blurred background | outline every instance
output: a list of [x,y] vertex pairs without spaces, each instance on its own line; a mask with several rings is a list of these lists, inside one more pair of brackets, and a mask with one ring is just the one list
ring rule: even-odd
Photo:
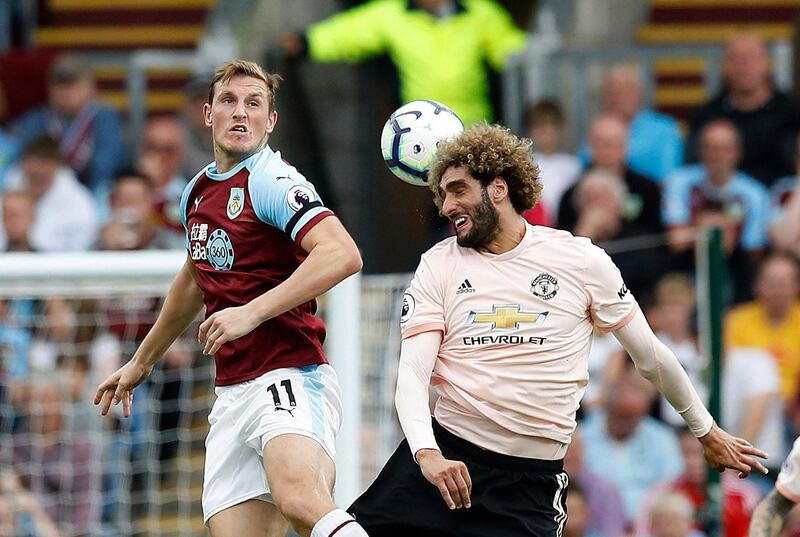
[[[772,483],[800,427],[800,183],[800,106],[797,101],[799,0],[0,0],[0,520],[0,536],[205,536],[200,507],[206,417],[213,399],[213,361],[198,352],[194,326],[167,353],[150,380],[137,391],[132,418],[100,417],[90,402],[98,381],[128,360],[154,321],[165,289],[185,253],[178,204],[184,184],[214,159],[210,131],[203,126],[202,112],[214,68],[232,57],[251,59],[285,78],[277,95],[278,127],[269,143],[313,182],[362,247],[364,271],[343,297],[323,296],[319,313],[329,321],[330,336],[349,334],[333,357],[351,403],[346,448],[339,450],[345,503],[367,486],[400,439],[392,402],[399,345],[399,298],[423,251],[452,232],[433,207],[429,190],[401,183],[384,167],[379,148],[380,129],[394,108],[412,99],[437,99],[452,107],[467,124],[494,120],[531,139],[544,184],[542,200],[525,218],[591,238],[609,251],[660,337],[673,350],[705,398],[720,400],[718,418],[727,429],[769,451],[771,475],[740,481],[735,476],[709,477],[699,447],[670,407],[633,373],[632,363],[613,337],[596,335],[589,364],[591,380],[580,411],[580,425],[566,462],[570,478],[568,537],[745,535],[750,514]],[[783,533],[800,535],[800,516]],[[703,240],[710,228],[720,230],[709,245]]]

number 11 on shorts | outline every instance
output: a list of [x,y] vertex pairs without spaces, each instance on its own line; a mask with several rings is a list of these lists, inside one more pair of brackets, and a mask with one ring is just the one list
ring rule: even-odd
[[[275,411],[283,410],[289,412],[291,415],[293,407],[296,407],[296,400],[293,391],[290,379],[285,379],[278,383],[274,383],[267,387],[267,389],[272,395],[275,407]],[[286,408],[281,401],[281,395],[278,386],[278,384],[283,387],[287,397],[290,408]]]

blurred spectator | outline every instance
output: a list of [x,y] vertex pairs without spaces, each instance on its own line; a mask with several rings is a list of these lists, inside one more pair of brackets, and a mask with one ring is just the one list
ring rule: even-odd
[[180,199],[187,180],[181,173],[181,167],[185,154],[184,140],[181,125],[175,117],[163,116],[150,119],[145,126],[137,164],[139,170],[151,179],[154,187],[155,215],[157,219],[157,227],[164,228],[165,232],[171,231],[173,236],[169,247],[182,249],[185,245],[185,234],[180,213]]
[[[637,521],[635,536],[643,537],[651,534],[649,514],[651,507],[656,504],[665,492],[670,491],[679,492],[689,499],[695,510],[696,516],[694,529],[712,534],[716,528],[709,525],[718,515],[706,513],[708,498],[707,478],[708,471],[703,454],[703,447],[689,430],[682,430],[680,434],[680,445],[685,465],[685,471],[678,479],[652,490]],[[750,517],[761,496],[759,489],[751,483],[737,478],[735,472],[727,472],[722,475],[723,510],[722,521],[724,529],[723,537],[746,537]]]
[[[601,537],[619,537],[625,529],[625,514],[620,494],[616,486],[604,477],[589,470],[583,462],[584,454],[583,439],[579,428],[574,431],[573,436],[564,460],[564,468],[570,479],[570,487],[567,501],[576,488],[580,488],[582,493],[586,520],[581,525],[590,533],[586,535],[597,535]],[[573,514],[568,505],[567,511],[571,519]]]
[[492,0],[411,0],[407,2],[392,0],[372,0],[312,25],[303,35],[287,34],[281,37],[281,44],[289,56],[307,55],[314,62],[358,62],[387,53],[398,69],[400,85],[400,97],[403,102],[432,99],[450,106],[467,126],[482,120],[492,121],[494,117],[491,104],[488,66],[498,70],[505,68],[509,55],[524,49],[527,34],[515,26],[508,12]]
[[[622,178],[626,191],[624,202],[621,207],[622,219],[639,233],[659,233],[663,230],[659,214],[660,198],[659,187],[653,181],[633,172],[626,167],[628,128],[622,120],[612,115],[604,115],[594,119],[590,127],[589,141],[592,158],[590,169],[602,168]],[[565,191],[560,203],[558,215],[558,226],[563,229],[574,230],[578,219],[578,209],[574,193],[580,182]]]
[[582,431],[586,444],[592,448],[584,451],[584,462],[587,468],[607,478],[615,484],[621,493],[625,510],[626,521],[631,522],[635,519],[648,490],[660,483],[676,478],[683,470],[683,462],[677,437],[670,428],[647,415],[654,396],[652,387],[635,373],[630,372],[622,376],[608,395],[605,411],[596,411],[585,420]]
[[[593,168],[588,171],[574,188],[571,195],[573,206],[577,211],[577,220],[572,232],[577,235],[589,237],[596,243],[632,238],[647,232],[633,222],[625,219],[625,204],[631,197],[623,178],[604,168]],[[648,294],[653,282],[663,270],[663,248],[659,245],[644,247],[608,251],[621,272],[628,288],[636,295],[642,298]]]
[[772,255],[764,260],[759,268],[754,284],[755,300],[741,305],[729,312],[725,320],[725,330],[726,348],[731,349],[737,347],[760,349],[768,352],[775,359],[781,379],[781,392],[787,405],[793,404],[798,395],[798,375],[800,375],[800,329],[800,287],[797,261],[784,255]]
[[[605,113],[615,115],[628,125],[627,145],[628,149],[627,165],[634,172],[656,181],[661,181],[672,171],[682,164],[683,154],[683,140],[678,123],[671,117],[643,107],[643,90],[638,69],[631,65],[618,65],[611,68],[605,78],[603,86],[603,109]],[[587,161],[591,161],[591,153],[587,152],[584,156]]]
[[695,515],[694,508],[689,500],[682,494],[675,492],[666,492],[654,498],[650,507],[651,533],[652,537],[702,537],[702,533],[692,529]]
[[581,401],[580,409],[587,414],[596,409],[605,405],[607,395],[626,368],[627,353],[612,333],[605,333],[595,330],[588,359],[588,369],[590,381]]
[[[160,220],[155,213],[154,194],[153,186],[149,178],[132,170],[120,176],[115,181],[110,200],[111,216],[100,232],[100,250],[128,250],[161,249],[176,247],[176,240],[173,232],[163,227],[156,227]],[[179,242],[178,249],[184,244]]]
[[[695,310],[695,290],[693,280],[685,274],[673,273],[662,277],[656,285],[654,306],[648,312],[648,317],[655,329],[659,339],[673,352],[690,378],[702,400],[707,400],[708,391],[702,379],[706,361],[700,353],[695,340],[692,328],[692,320]],[[660,406],[660,415],[663,420],[674,427],[685,427],[685,422],[662,395]]]
[[777,90],[770,78],[770,59],[766,45],[760,37],[751,33],[743,33],[733,37],[728,44],[722,68],[725,85],[719,94],[699,109],[692,120],[690,141],[691,161],[698,155],[702,161],[702,132],[709,122],[722,118],[730,120],[737,128],[742,141],[742,153],[741,170],[769,187],[777,178],[790,174],[793,170],[794,142],[800,128],[800,110],[796,102],[788,95]]
[[18,155],[18,145],[9,135],[4,129],[0,128],[0,190],[3,190],[6,176],[14,164],[15,166]]
[[729,257],[728,264],[734,286],[734,301],[740,301],[748,297],[753,268],[761,253],[766,247],[769,204],[769,197],[764,185],[737,169],[741,156],[741,141],[734,125],[729,120],[719,119],[707,123],[700,134],[700,164],[684,167],[672,173],[665,182],[663,213],[664,223],[668,226],[670,247],[675,253],[689,252],[698,233],[690,227],[720,227],[723,231],[724,248]]
[[39,501],[21,485],[17,476],[8,470],[2,470],[0,474],[0,535],[7,537],[61,537],[61,533],[42,507]]
[[201,170],[214,161],[213,139],[211,133],[211,129],[205,125],[205,119],[203,113],[203,105],[208,102],[208,95],[212,80],[212,75],[198,75],[188,82],[183,89],[183,96],[184,100],[179,120],[183,131],[183,144],[185,148],[185,152],[181,166],[180,175],[186,178],[192,178]]
[[39,323],[36,337],[32,344],[29,354],[30,365],[33,370],[43,372],[53,372],[65,361],[72,362],[77,356],[75,345],[78,326],[78,317],[75,305],[70,301],[63,298],[51,298],[43,302],[42,309],[43,318]]
[[65,426],[69,407],[65,379],[59,375],[49,374],[32,376],[29,398],[26,409],[24,429],[13,436],[14,449],[13,467],[20,476],[23,485],[34,494],[50,518],[57,523],[64,536],[90,535],[94,532],[99,521],[99,470],[93,447],[86,441],[69,431]]
[[793,192],[775,220],[770,232],[773,246],[778,250],[794,256],[796,258],[800,258],[800,181],[798,181]]
[[[777,366],[771,355],[763,350],[743,348],[730,348],[726,350],[722,378],[722,422],[731,434],[744,439],[769,454],[769,459],[764,463],[776,476],[781,464],[788,452],[784,439],[784,409],[780,389],[780,378]],[[766,478],[764,492],[768,492],[774,482]],[[757,474],[752,477],[756,480],[765,478]]]
[[2,249],[9,252],[20,252],[33,251],[30,238],[35,219],[35,201],[32,195],[24,191],[13,191],[2,194],[2,219],[3,229],[0,237],[5,243]]
[[539,204],[544,204],[545,208],[550,214],[554,214],[558,209],[561,198],[564,192],[578,180],[581,170],[580,160],[575,156],[561,151],[562,136],[565,124],[562,108],[556,100],[545,99],[527,107],[525,114],[525,123],[528,137],[533,141],[534,159],[540,170],[543,186]]
[[114,110],[96,100],[96,86],[91,67],[83,58],[69,54],[63,54],[51,66],[49,77],[49,106],[32,109],[12,124],[11,131],[25,147],[45,134],[58,142],[66,163],[76,172],[80,181],[86,185],[101,199],[106,195],[115,174],[126,165],[127,154],[119,117]]
[[28,192],[36,201],[36,216],[29,238],[34,249],[42,251],[64,251],[87,250],[94,242],[97,231],[95,202],[87,188],[79,183],[71,169],[65,166],[57,144],[49,138],[38,138],[23,150],[20,168],[9,174],[6,186],[8,190],[16,191],[20,190]]
[[[586,496],[581,486],[572,481],[569,486],[569,492],[566,499],[568,516],[563,533],[564,537],[604,537],[603,535],[590,530],[588,526],[588,522],[590,518],[590,510]],[[612,536],[617,537],[621,532]]]
[[770,190],[772,203],[771,212],[771,221],[770,238],[773,247],[800,258],[800,179],[800,136],[798,136],[795,147],[795,174],[777,180]]

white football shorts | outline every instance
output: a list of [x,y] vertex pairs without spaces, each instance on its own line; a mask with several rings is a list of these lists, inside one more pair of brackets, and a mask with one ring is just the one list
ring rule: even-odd
[[306,436],[319,442],[331,459],[335,461],[335,439],[341,424],[342,412],[340,392],[336,375],[332,367],[326,364],[294,368],[283,368],[270,371],[255,379],[230,386],[216,387],[217,398],[208,417],[210,428],[207,438],[202,503],[204,522],[217,513],[227,508],[250,499],[272,502],[262,460],[263,449],[271,439],[284,434],[296,434]]
[[789,455],[783,464],[776,481],[776,488],[785,498],[796,503],[800,503],[800,438],[796,439]]

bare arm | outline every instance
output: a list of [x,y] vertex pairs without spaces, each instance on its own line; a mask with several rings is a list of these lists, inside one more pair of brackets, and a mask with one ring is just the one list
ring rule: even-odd
[[783,496],[774,488],[767,497],[762,500],[756,508],[751,519],[748,536],[751,537],[777,537],[780,533],[784,525],[789,513],[795,504]]
[[336,217],[328,217],[317,224],[302,238],[301,247],[309,254],[288,279],[243,306],[230,308],[214,313],[200,325],[198,339],[205,342],[204,353],[213,354],[226,342],[236,339],[250,332],[258,325],[318,296],[361,269],[362,263],[357,247],[350,236]]
[[98,387],[94,401],[94,405],[101,405],[101,414],[106,415],[111,405],[123,401],[123,414],[129,417],[133,389],[144,381],[149,375],[157,361],[170,346],[186,329],[203,307],[202,292],[197,284],[194,262],[188,258],[171,285],[164,303],[155,323],[130,361],[111,375]]
[[186,261],[171,285],[162,308],[153,327],[148,333],[134,355],[133,359],[147,365],[154,365],[178,337],[185,331],[201,310],[203,306],[203,294],[196,281],[196,269],[193,261],[187,257]]

